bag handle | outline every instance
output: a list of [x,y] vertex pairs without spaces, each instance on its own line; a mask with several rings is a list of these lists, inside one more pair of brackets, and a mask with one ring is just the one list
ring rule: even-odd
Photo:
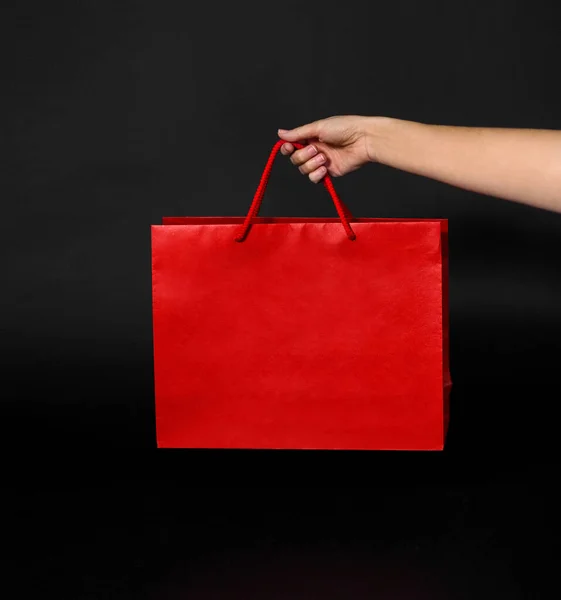
[[[285,141],[279,139],[274,146],[267,162],[258,187],[247,215],[235,239],[236,242],[241,242],[245,239],[254,219],[258,214],[263,198],[273,164],[275,157]],[[330,176],[326,174],[323,179],[323,182],[332,199],[347,236],[349,240],[354,241],[356,236],[349,224],[349,220],[354,218],[347,207],[339,198],[333,186]],[[292,145],[299,149],[304,148],[304,144],[292,142]]]

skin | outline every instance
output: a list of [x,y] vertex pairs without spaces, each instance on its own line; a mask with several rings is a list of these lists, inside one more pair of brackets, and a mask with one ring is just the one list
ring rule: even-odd
[[[555,212],[561,213],[561,131],[537,129],[486,128],[432,125],[386,117],[347,115],[323,119],[289,130],[278,129],[279,138],[287,142],[281,147],[281,153],[290,157],[291,162],[314,183],[319,183],[328,172],[332,177],[339,177],[356,170],[368,163],[379,163],[475,192]],[[297,151],[290,142],[301,142],[307,146]]]

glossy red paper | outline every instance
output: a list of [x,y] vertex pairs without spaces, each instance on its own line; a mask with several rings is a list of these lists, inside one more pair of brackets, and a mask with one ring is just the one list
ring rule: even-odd
[[335,205],[339,218],[265,218],[257,216],[274,159],[283,141],[276,142],[246,217],[168,217],[152,228],[153,320],[157,441],[159,448],[339,449],[402,450],[441,450],[448,426],[450,381],[448,352],[448,235],[447,220],[379,219],[354,218],[338,196],[328,175],[323,182]]

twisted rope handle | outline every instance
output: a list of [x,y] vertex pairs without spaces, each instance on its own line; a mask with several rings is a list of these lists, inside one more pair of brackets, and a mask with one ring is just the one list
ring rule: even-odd
[[[279,139],[274,146],[271,152],[249,210],[244,222],[241,226],[238,234],[235,238],[235,242],[243,242],[251,226],[253,220],[258,214],[263,198],[275,157],[285,141]],[[339,198],[333,186],[330,176],[327,173],[323,179],[324,185],[331,197],[348,238],[352,241],[356,240],[356,235],[350,226],[348,221],[354,218],[346,206]],[[291,143],[298,149],[304,148],[304,145],[299,143]]]

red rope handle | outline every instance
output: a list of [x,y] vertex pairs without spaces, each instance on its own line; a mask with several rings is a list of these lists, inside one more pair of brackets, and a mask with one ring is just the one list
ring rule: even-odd
[[[258,214],[263,198],[275,157],[285,141],[279,139],[274,146],[271,152],[249,210],[239,233],[235,238],[235,242],[242,242],[245,238],[251,226],[253,220]],[[346,205],[340,200],[333,186],[330,176],[327,173],[323,179],[324,184],[331,197],[349,240],[355,241],[356,235],[348,223],[353,217]],[[304,148],[304,145],[297,143],[292,144],[298,149]]]

